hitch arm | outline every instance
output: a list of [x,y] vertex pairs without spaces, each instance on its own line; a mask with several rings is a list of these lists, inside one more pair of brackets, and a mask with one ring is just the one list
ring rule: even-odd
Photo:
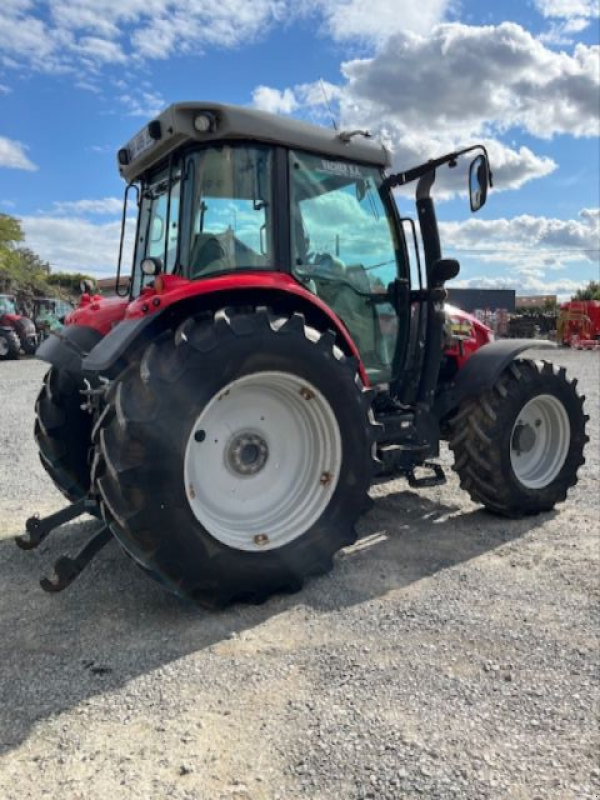
[[45,577],[40,580],[40,585],[43,590],[50,593],[55,593],[63,591],[74,581],[97,554],[112,538],[112,534],[108,526],[104,525],[97,533],[93,535],[75,557],[62,556],[55,563],[53,567],[54,575],[51,579]]
[[96,507],[95,502],[91,501],[87,498],[84,498],[46,517],[41,518],[37,515],[31,517],[27,520],[26,525],[27,534],[16,536],[15,539],[17,546],[24,550],[31,550],[37,548],[47,537],[54,529]]

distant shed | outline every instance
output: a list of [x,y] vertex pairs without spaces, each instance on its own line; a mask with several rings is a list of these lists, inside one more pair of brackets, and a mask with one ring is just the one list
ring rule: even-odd
[[447,287],[448,293],[448,302],[470,313],[479,310],[494,312],[501,310],[511,313],[515,313],[516,301],[516,290],[502,289],[493,289],[455,288]]

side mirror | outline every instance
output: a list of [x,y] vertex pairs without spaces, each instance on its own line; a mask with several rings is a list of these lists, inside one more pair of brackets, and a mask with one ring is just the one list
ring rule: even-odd
[[489,181],[489,169],[487,161],[484,155],[479,155],[472,161],[469,171],[469,185],[470,207],[472,212],[476,212],[486,203]]
[[155,276],[161,273],[162,269],[162,259],[155,257],[149,257],[141,261],[141,270],[144,275],[151,276]]
[[458,261],[454,259],[438,259],[432,266],[429,272],[429,282],[432,287],[441,287],[448,281],[456,277],[459,273],[460,269],[460,265]]

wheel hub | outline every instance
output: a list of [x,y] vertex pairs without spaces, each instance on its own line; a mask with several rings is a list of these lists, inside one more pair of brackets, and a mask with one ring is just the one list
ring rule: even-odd
[[7,355],[9,349],[8,344],[8,342],[3,338],[5,337],[0,337],[0,356],[4,356]]
[[244,432],[233,437],[226,450],[226,462],[229,468],[236,474],[243,476],[250,476],[255,475],[263,469],[268,460],[269,452],[266,440],[258,434],[251,432]]
[[515,428],[513,435],[512,447],[517,454],[528,453],[533,449],[536,441],[536,434],[534,429],[528,424],[522,424],[520,421]]

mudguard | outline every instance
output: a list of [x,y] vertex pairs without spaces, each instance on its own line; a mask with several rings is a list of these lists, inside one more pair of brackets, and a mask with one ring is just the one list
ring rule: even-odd
[[102,334],[95,329],[87,326],[75,325],[69,325],[58,331],[51,332],[47,339],[43,341],[36,351],[36,358],[49,363],[54,366],[80,376],[83,370],[82,363],[84,359],[102,339]]
[[100,341],[90,354],[83,359],[82,367],[85,372],[94,373],[111,377],[125,366],[124,359],[134,345],[136,341],[148,338],[150,333],[150,328],[159,328],[161,319],[159,315],[141,318],[127,319],[120,322]]
[[453,383],[440,392],[435,402],[435,414],[441,419],[460,404],[463,399],[477,395],[493,386],[498,378],[511,361],[520,353],[530,349],[553,349],[557,347],[556,343],[545,340],[519,339],[507,339],[493,342],[483,346],[470,356],[466,363],[457,373]]

